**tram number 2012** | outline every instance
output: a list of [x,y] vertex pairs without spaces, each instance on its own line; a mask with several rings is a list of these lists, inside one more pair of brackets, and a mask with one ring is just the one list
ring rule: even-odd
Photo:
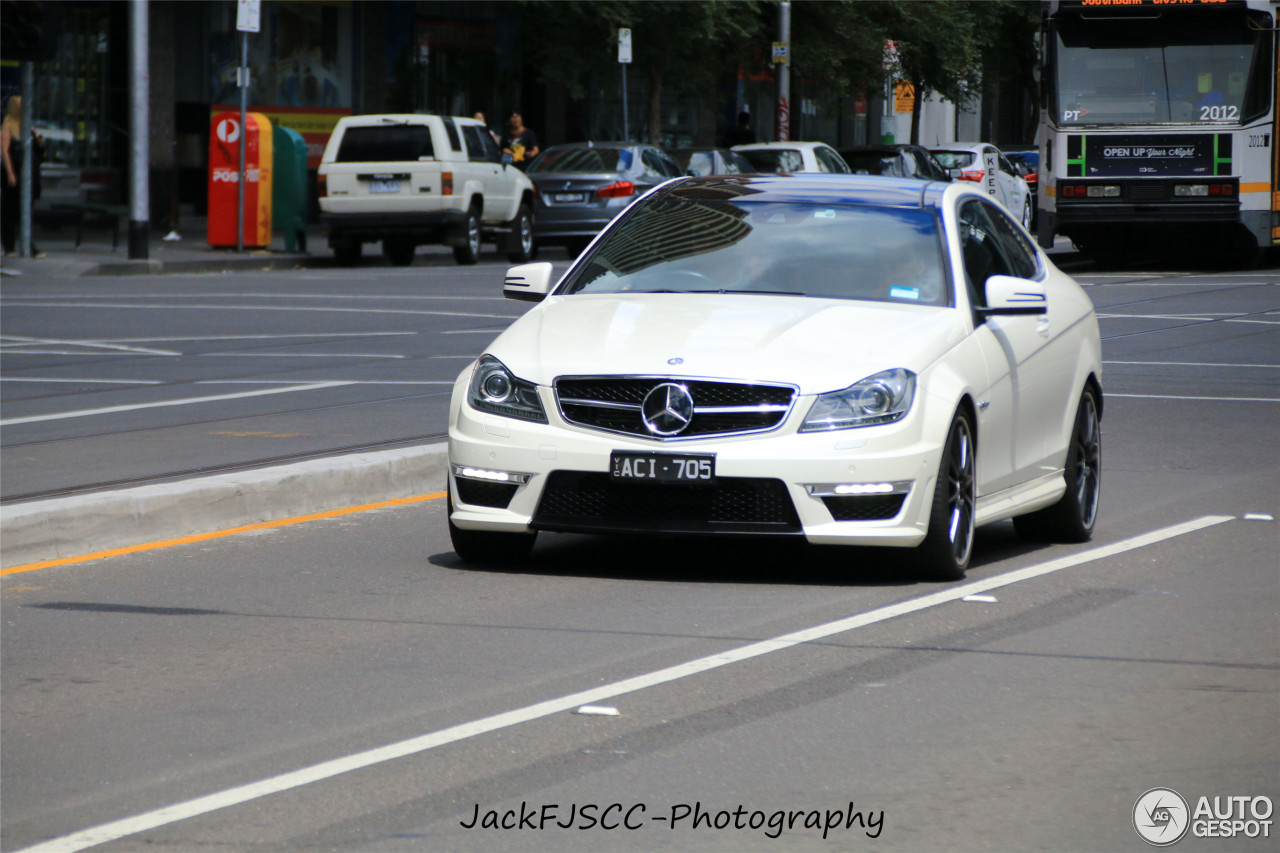
[[1201,107],[1200,121],[1231,121],[1238,120],[1239,116],[1239,110],[1237,106],[1231,105],[1207,105]]

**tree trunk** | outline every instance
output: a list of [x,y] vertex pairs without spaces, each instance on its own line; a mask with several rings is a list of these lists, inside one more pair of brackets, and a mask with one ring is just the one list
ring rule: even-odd
[[647,117],[647,135],[650,144],[661,145],[661,102],[663,79],[662,69],[651,66],[649,74],[649,97]]
[[922,83],[918,80],[914,80],[910,83],[913,87],[912,117],[911,122],[910,143],[914,145],[919,145],[921,116],[922,112],[924,87]]

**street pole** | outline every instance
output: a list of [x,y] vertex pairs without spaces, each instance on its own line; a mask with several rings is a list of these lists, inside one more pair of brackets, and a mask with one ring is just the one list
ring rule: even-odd
[[244,211],[245,185],[247,178],[246,160],[247,118],[248,74],[248,31],[242,31],[242,63],[236,74],[240,81],[239,152],[239,170],[237,184],[237,252],[244,252]]
[[627,67],[632,61],[632,32],[630,28],[620,28],[618,32],[618,60],[621,65],[622,79],[622,95],[624,134],[624,141],[630,141],[629,126],[628,92],[627,79]]
[[779,6],[779,41],[784,49],[777,71],[777,79],[778,87],[775,136],[777,141],[789,141],[791,137],[790,104],[790,67],[789,63],[790,51],[791,3],[784,0]]
[[20,64],[20,89],[23,110],[20,138],[16,141],[22,145],[23,156],[19,176],[19,224],[17,254],[21,257],[29,257],[34,254],[32,250],[32,219],[34,178],[36,173],[35,158],[35,132],[34,69],[32,60],[23,60]]
[[149,9],[148,0],[132,0],[130,7],[131,25],[130,53],[131,73],[131,154],[130,158],[131,176],[129,236],[129,259],[147,259],[149,252],[149,137],[150,129],[149,106],[149,59],[148,50],[149,30],[148,21]]

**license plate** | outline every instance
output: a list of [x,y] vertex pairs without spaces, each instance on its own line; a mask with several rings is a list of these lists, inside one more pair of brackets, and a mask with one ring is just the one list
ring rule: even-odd
[[557,193],[552,195],[555,203],[580,203],[585,201],[585,194],[581,193]]
[[369,193],[400,193],[401,182],[399,180],[371,180],[369,183]]
[[715,481],[715,455],[708,455],[615,451],[611,454],[610,467],[611,480],[620,481],[667,484],[706,485]]

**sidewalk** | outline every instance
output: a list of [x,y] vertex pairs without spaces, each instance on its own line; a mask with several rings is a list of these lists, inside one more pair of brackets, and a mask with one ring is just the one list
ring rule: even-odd
[[[76,227],[72,222],[57,227],[37,222],[33,241],[44,257],[5,256],[0,263],[0,275],[72,278],[83,276],[113,276],[159,274],[214,273],[242,270],[258,271],[307,268],[337,268],[337,262],[328,246],[326,227],[314,223],[308,225],[305,250],[288,251],[283,232],[275,231],[269,248],[212,248],[207,241],[207,221],[206,217],[183,213],[177,232],[152,231],[146,259],[130,259],[127,220],[121,220],[118,246],[112,250],[112,231],[109,224],[99,223],[85,226],[81,247],[75,247]],[[451,250],[443,246],[421,246],[415,263],[453,263]],[[379,244],[368,244],[360,266],[388,265]]]
[[[387,451],[324,457],[304,462],[97,493],[9,504],[0,507],[1,566],[36,568],[46,561],[96,554],[165,540],[443,491],[445,482],[446,445],[436,444]],[[337,268],[322,225],[308,227],[307,252],[287,250],[278,232],[270,249],[235,250],[209,247],[204,217],[183,216],[178,240],[164,240],[164,233],[152,233],[146,260],[129,259],[125,224],[114,252],[110,226],[86,227],[79,250],[75,247],[76,228],[72,223],[56,229],[37,224],[34,243],[45,256],[34,258],[8,256],[0,260],[0,281],[11,284],[50,278],[278,270],[305,268]],[[455,264],[449,248],[420,246],[416,264]],[[368,246],[360,266],[388,266],[376,244]]]

